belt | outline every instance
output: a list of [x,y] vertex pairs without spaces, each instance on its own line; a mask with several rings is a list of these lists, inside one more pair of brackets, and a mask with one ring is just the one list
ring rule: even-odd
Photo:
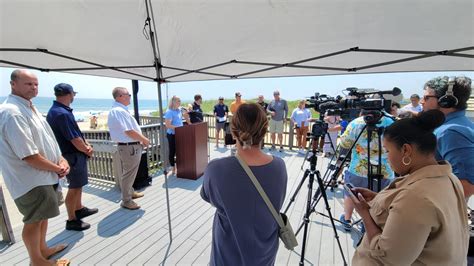
[[116,143],[120,146],[125,145],[136,145],[141,143],[137,141],[138,142],[132,142],[124,143],[120,142]]

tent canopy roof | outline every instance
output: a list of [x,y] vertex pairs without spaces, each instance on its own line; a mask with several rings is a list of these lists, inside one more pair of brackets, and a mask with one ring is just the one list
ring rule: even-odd
[[[24,1],[0,0],[0,66],[17,66],[32,67],[47,71],[60,71],[130,79],[155,80],[154,56],[149,34],[145,25],[147,17],[147,2],[152,15],[151,24],[155,34],[162,70],[162,77],[168,82],[218,79],[389,72],[416,71],[474,70],[474,2],[470,0],[453,0],[412,1],[408,0],[384,1],[369,0],[357,1],[344,0],[286,1],[248,0],[181,0],[171,1],[163,0],[133,1],[117,0]],[[101,69],[112,66],[116,69]]]

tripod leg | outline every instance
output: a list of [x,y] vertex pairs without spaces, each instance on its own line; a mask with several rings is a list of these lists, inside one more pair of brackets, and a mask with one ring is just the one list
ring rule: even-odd
[[[301,254],[299,265],[304,265],[305,250],[306,246],[307,235],[308,231],[309,217],[311,213],[311,209],[312,189],[314,181],[314,173],[310,173],[309,176],[308,188],[307,199],[306,210],[303,221],[304,221],[304,229],[302,245]],[[296,236],[298,233],[297,231]]]
[[310,150],[308,149],[306,152],[305,156],[301,165],[300,169],[303,170],[303,167],[305,163],[307,160]]
[[284,211],[285,215],[291,205],[294,201],[298,193],[306,179],[309,174],[310,171],[308,170],[306,170],[303,176],[294,193],[290,199],[290,201]]
[[[332,225],[333,230],[335,235],[335,238],[338,244],[339,249],[341,254],[342,260],[343,258],[344,265],[347,265],[340,241],[335,225],[332,215],[330,206],[328,201],[326,191],[324,190],[320,190],[322,191],[321,195],[324,200],[329,219]],[[317,180],[318,180],[319,187],[323,187],[323,182],[320,176],[319,171],[316,171]]]

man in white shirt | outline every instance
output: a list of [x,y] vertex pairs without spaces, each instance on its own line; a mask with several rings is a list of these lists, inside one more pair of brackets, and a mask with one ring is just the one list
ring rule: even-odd
[[61,156],[61,152],[52,130],[44,118],[32,104],[31,99],[38,95],[38,81],[36,75],[26,70],[14,70],[11,75],[11,93],[0,107],[0,168],[2,168],[5,183],[19,210],[23,215],[24,226],[22,233],[22,237],[29,254],[31,265],[50,265],[54,263],[49,258],[65,249],[67,245],[62,244],[52,247],[48,247],[45,241],[48,223],[48,219],[59,215],[58,200],[58,178],[66,176],[70,169],[66,160]]
[[422,111],[423,110],[423,106],[420,103],[420,96],[417,94],[413,94],[410,98],[411,103],[405,106],[401,109],[401,112],[407,111],[410,112],[415,115]]
[[112,94],[115,101],[112,108],[108,116],[108,125],[111,139],[119,144],[116,158],[114,165],[117,181],[121,190],[122,196],[122,200],[121,207],[132,210],[141,208],[133,199],[144,197],[143,193],[136,192],[132,187],[138,171],[143,147],[147,147],[150,143],[148,138],[143,135],[137,122],[129,112],[127,106],[130,105],[131,96],[126,88],[120,87],[113,88]]

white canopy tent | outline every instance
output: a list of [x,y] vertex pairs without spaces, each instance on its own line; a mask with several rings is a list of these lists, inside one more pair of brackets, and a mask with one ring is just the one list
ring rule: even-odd
[[[159,108],[162,114],[160,83],[199,80],[266,77],[414,71],[474,71],[474,2],[470,0],[397,0],[389,1],[367,0],[279,0],[144,0],[140,1],[114,0],[0,0],[0,66],[30,68],[42,71],[56,71],[139,80],[158,81]],[[162,159],[166,151],[162,149]]]
[[[155,41],[162,66],[163,79],[170,82],[196,80],[361,73],[412,71],[474,70],[474,4],[473,0],[449,0],[413,1],[409,0],[379,1],[320,0],[308,1],[218,0],[148,0],[152,28],[156,33]],[[106,0],[72,0],[68,1],[50,0],[0,0],[0,66],[26,66],[46,71],[60,71],[131,79],[156,80],[153,51],[145,25],[147,17],[146,1]]]

